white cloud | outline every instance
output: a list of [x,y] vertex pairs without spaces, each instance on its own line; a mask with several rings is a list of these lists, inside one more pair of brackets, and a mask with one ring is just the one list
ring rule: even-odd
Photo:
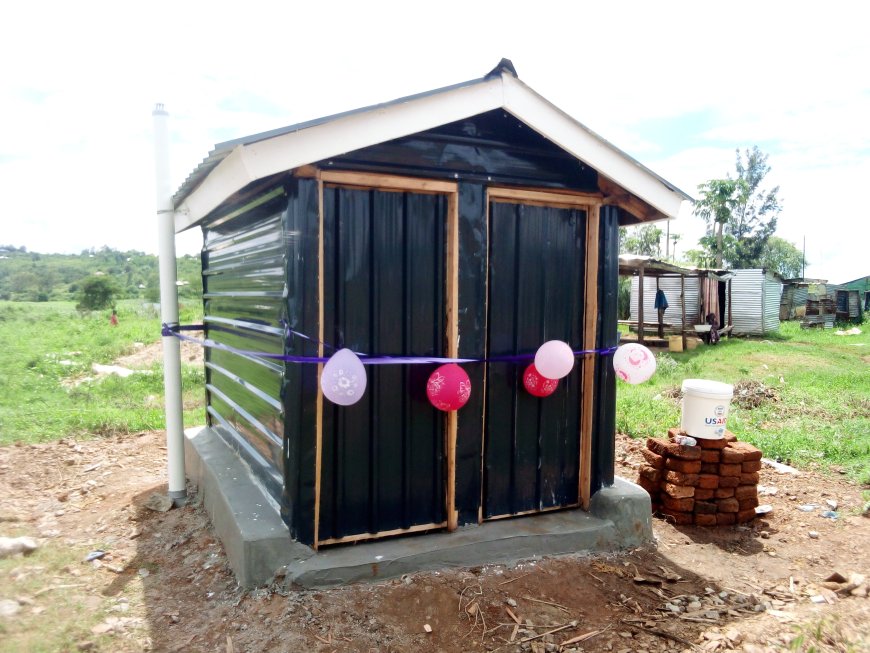
[[[92,245],[155,250],[150,109],[155,101],[165,102],[172,117],[172,178],[176,188],[216,142],[473,78],[487,72],[503,55],[513,59],[523,81],[597,132],[691,194],[699,182],[733,171],[734,148],[757,144],[771,154],[772,180],[780,184],[786,207],[781,223],[782,235],[796,241],[806,233],[813,273],[840,280],[865,274],[859,243],[868,241],[868,217],[861,201],[844,204],[840,198],[864,187],[868,176],[870,82],[865,69],[870,56],[861,4],[824,11],[804,2],[657,3],[444,2],[421,23],[417,6],[402,2],[300,4],[262,1],[239,4],[159,1],[152,3],[19,3],[6,12],[8,30],[0,44],[0,102],[5,109],[0,131],[0,187],[6,208],[0,240],[44,251],[76,251]],[[674,120],[693,115],[709,116],[713,123],[675,143],[671,132],[657,133],[648,125],[655,119]],[[677,220],[670,226],[688,235],[702,232],[697,220]],[[193,251],[199,247],[194,234],[178,241],[179,251]]]

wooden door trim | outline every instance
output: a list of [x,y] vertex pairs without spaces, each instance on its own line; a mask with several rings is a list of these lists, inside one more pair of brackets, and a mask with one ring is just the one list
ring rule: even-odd
[[[458,192],[454,191],[447,195],[447,240],[445,269],[446,285],[446,345],[448,358],[458,358],[459,329],[458,320],[459,301],[458,296],[459,263],[458,214]],[[456,509],[456,448],[458,428],[458,416],[456,411],[451,411],[446,414],[445,429],[447,464],[447,478],[445,498],[448,531],[454,531],[458,526],[458,513]]]
[[549,190],[545,191],[533,189],[510,187],[489,187],[487,191],[488,202],[493,201],[507,203],[528,204],[556,208],[570,207],[575,208],[586,208],[592,206],[600,206],[604,196],[600,193],[587,193],[572,191]]
[[[321,498],[322,454],[324,397],[321,388],[321,380],[324,364],[318,362],[317,369],[316,425],[315,446],[315,480],[313,549],[317,551],[319,544],[319,533]],[[319,359],[324,356],[324,340],[325,336],[324,309],[325,290],[324,285],[324,188],[322,179],[317,179],[318,189],[318,340],[317,349]]]
[[[582,358],[581,415],[579,486],[578,494],[582,508],[588,511],[591,497],[591,477],[593,406],[595,383],[595,371],[598,354],[587,354]],[[597,338],[598,288],[599,231],[600,211],[598,206],[592,206],[587,212],[586,244],[585,242],[586,271],[584,297],[584,350],[595,350]]]
[[454,182],[387,174],[330,170],[320,170],[320,177],[324,183],[331,185],[359,187],[371,190],[377,190],[440,194],[454,194],[458,192],[458,184]]

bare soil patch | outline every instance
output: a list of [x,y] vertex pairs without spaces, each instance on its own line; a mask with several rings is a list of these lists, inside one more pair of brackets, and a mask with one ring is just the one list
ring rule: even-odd
[[[162,340],[150,344],[135,343],[133,352],[127,355],[118,358],[114,363],[119,366],[134,369],[149,368],[156,363],[163,362]],[[196,343],[180,340],[181,362],[191,364],[203,364],[203,347]]]
[[[529,561],[512,568],[492,566],[417,574],[400,579],[327,590],[286,590],[277,585],[248,592],[238,588],[201,506],[195,504],[160,514],[142,506],[153,493],[164,491],[165,450],[162,433],[150,432],[102,439],[0,448],[0,535],[30,534],[40,539],[41,551],[0,568],[0,598],[18,602],[19,614],[0,620],[0,650],[381,652],[418,651],[582,651],[637,652],[742,650],[748,652],[794,650],[866,651],[870,627],[870,600],[826,590],[823,582],[832,572],[870,574],[870,519],[860,516],[863,489],[841,478],[804,470],[797,478],[764,468],[760,477],[773,511],[748,526],[719,528],[677,527],[657,519],[653,522],[658,545],[611,556],[579,556]],[[634,479],[643,442],[619,438],[617,474]],[[820,517],[827,500],[837,502],[838,520]],[[95,562],[81,562],[88,552],[99,549],[107,554]],[[45,647],[60,630],[59,646]],[[811,503],[819,507],[807,513],[798,508]],[[62,600],[66,609],[53,612],[51,607]]]

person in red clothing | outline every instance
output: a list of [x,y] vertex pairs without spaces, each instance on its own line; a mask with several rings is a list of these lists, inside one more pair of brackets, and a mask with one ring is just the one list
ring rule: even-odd
[[110,323],[113,327],[118,325],[118,319],[116,311],[116,309],[113,309],[112,312],[110,319]]

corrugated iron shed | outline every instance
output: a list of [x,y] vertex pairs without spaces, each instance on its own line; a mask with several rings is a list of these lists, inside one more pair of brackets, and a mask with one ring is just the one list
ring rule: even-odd
[[763,269],[733,270],[732,294],[733,334],[762,335],[779,329],[779,321],[780,300],[782,289],[782,278],[775,272]]

